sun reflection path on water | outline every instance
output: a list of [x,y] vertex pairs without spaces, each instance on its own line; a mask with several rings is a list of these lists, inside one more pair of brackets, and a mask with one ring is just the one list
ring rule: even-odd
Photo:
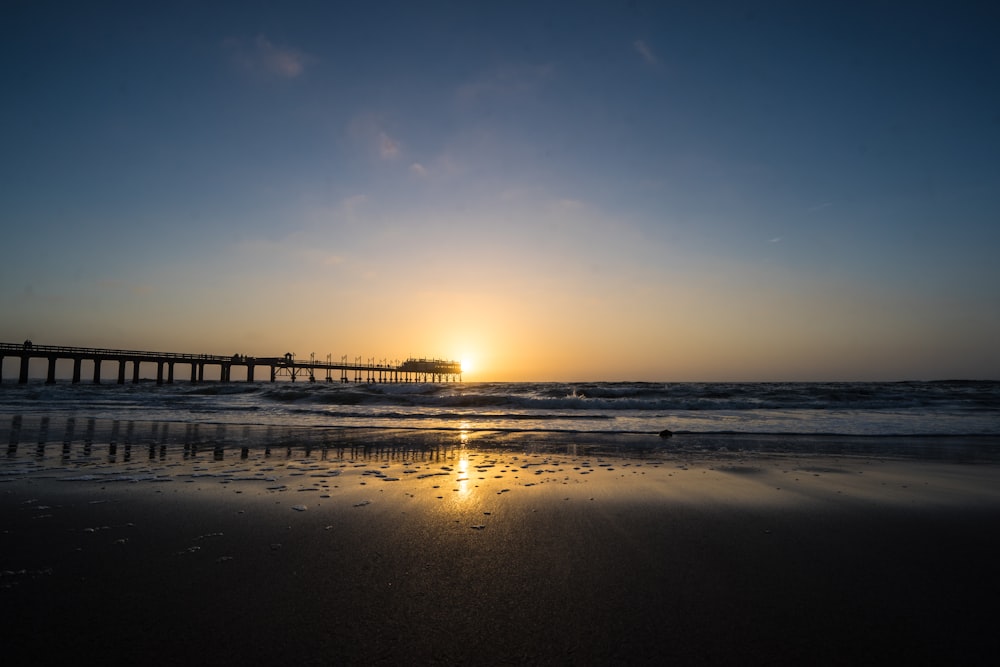
[[[460,507],[465,511],[481,511],[483,515],[491,515],[495,505],[493,496],[501,496],[511,491],[511,486],[528,487],[537,485],[542,480],[525,483],[519,479],[530,467],[538,464],[522,460],[522,455],[506,455],[501,453],[484,451],[478,447],[476,431],[464,430],[459,433],[459,447],[454,451],[451,468],[452,480],[450,499],[452,509]],[[541,474],[540,470],[532,474]]]
[[458,453],[458,460],[456,464],[457,470],[457,486],[456,491],[461,499],[467,498],[471,491],[469,480],[469,451],[467,448],[469,441],[468,423],[463,422],[459,440],[461,448]]

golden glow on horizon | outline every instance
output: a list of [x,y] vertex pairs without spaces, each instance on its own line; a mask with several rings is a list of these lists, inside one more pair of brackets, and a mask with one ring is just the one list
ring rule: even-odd
[[461,367],[461,372],[464,374],[469,373],[473,370],[474,366],[473,362],[469,356],[463,356],[460,363]]

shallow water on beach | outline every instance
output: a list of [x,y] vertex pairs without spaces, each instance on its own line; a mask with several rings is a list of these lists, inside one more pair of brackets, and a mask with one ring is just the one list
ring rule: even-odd
[[[6,455],[0,459],[0,487],[27,481],[96,493],[139,486],[175,493],[195,489],[227,502],[236,494],[275,498],[278,505],[299,512],[332,503],[357,508],[395,497],[444,502],[444,506],[488,510],[493,506],[490,497],[545,491],[535,499],[552,502],[551,488],[565,487],[557,493],[578,497],[662,499],[671,495],[686,502],[700,496],[752,504],[791,503],[798,508],[819,493],[842,500],[874,493],[883,503],[892,496],[886,488],[886,470],[905,470],[916,478],[937,477],[935,493],[959,491],[966,500],[986,493],[991,502],[1000,503],[1000,488],[994,482],[1000,467],[956,446],[908,450],[908,456],[890,456],[841,438],[818,446],[780,447],[769,441],[751,440],[688,441],[678,435],[680,446],[643,446],[636,437],[570,441],[560,438],[539,439],[506,433],[400,432],[352,430],[331,433],[320,429],[293,429],[279,434],[273,429],[215,425],[179,430],[166,423],[117,424],[85,419],[79,431],[71,417],[63,424],[48,423],[49,431],[39,430],[40,422],[21,422],[20,436],[8,431]],[[914,482],[905,496],[910,503],[930,492]],[[480,530],[487,526],[489,511],[469,528]],[[953,468],[963,481],[954,488],[947,480]],[[909,487],[894,480],[895,492]],[[864,481],[850,479],[868,473]]]
[[[31,446],[108,444],[120,449],[147,446],[250,448],[288,445],[331,449],[385,446],[420,450],[464,446],[511,451],[596,452],[651,458],[687,454],[719,456],[731,452],[794,453],[804,455],[858,455],[970,461],[1000,461],[1000,382],[889,383],[439,383],[202,383],[101,385],[33,382],[24,385],[0,383],[0,443],[21,458]],[[665,428],[674,435],[666,439],[658,436]]]
[[337,457],[382,454],[396,458],[412,455],[426,456],[457,451],[603,456],[650,461],[704,460],[724,461],[734,457],[771,455],[864,457],[966,462],[1000,462],[1000,436],[864,436],[820,434],[680,433],[666,438],[653,434],[604,432],[456,430],[285,426],[106,419],[65,414],[16,415],[0,418],[0,443],[7,443],[5,463],[24,462],[89,461],[97,457],[107,461],[156,460],[166,451],[224,459],[239,453],[243,458],[261,452],[270,453],[284,449]]
[[136,421],[231,424],[286,427],[303,426],[478,431],[647,434],[669,429],[677,433],[812,434],[883,436],[912,435],[1000,435],[1000,382],[814,383],[290,383],[201,383],[100,385],[32,382],[22,386],[8,381],[0,385],[0,416],[42,414]]

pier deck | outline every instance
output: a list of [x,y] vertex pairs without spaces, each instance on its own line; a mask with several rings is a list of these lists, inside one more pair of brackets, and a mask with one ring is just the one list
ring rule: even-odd
[[142,364],[156,365],[156,384],[174,383],[176,364],[190,366],[190,382],[205,382],[205,367],[218,366],[220,382],[231,382],[233,368],[245,368],[246,382],[254,382],[257,368],[268,368],[271,382],[282,378],[292,381],[303,379],[314,382],[320,379],[326,382],[432,382],[461,381],[461,366],[460,362],[435,359],[408,359],[400,363],[376,363],[374,359],[364,361],[357,357],[352,364],[344,356],[338,364],[328,355],[325,361],[318,361],[313,354],[308,361],[298,361],[292,353],[271,357],[258,357],[236,354],[230,356],[78,347],[35,345],[27,341],[19,344],[0,343],[0,381],[3,380],[4,358],[10,357],[19,359],[17,381],[22,384],[27,383],[31,374],[31,359],[47,360],[45,382],[56,383],[56,365],[59,360],[72,360],[72,383],[80,383],[84,361],[92,364],[92,382],[98,385],[102,380],[102,365],[106,362],[117,365],[117,384],[125,384],[127,376],[127,366],[131,363],[131,382],[138,383],[141,378],[140,368]]

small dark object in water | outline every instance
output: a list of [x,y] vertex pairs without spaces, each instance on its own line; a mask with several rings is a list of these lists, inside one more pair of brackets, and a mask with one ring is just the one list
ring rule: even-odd
[[659,433],[659,437],[664,438],[669,438],[673,436],[673,432],[667,429],[665,429]]

